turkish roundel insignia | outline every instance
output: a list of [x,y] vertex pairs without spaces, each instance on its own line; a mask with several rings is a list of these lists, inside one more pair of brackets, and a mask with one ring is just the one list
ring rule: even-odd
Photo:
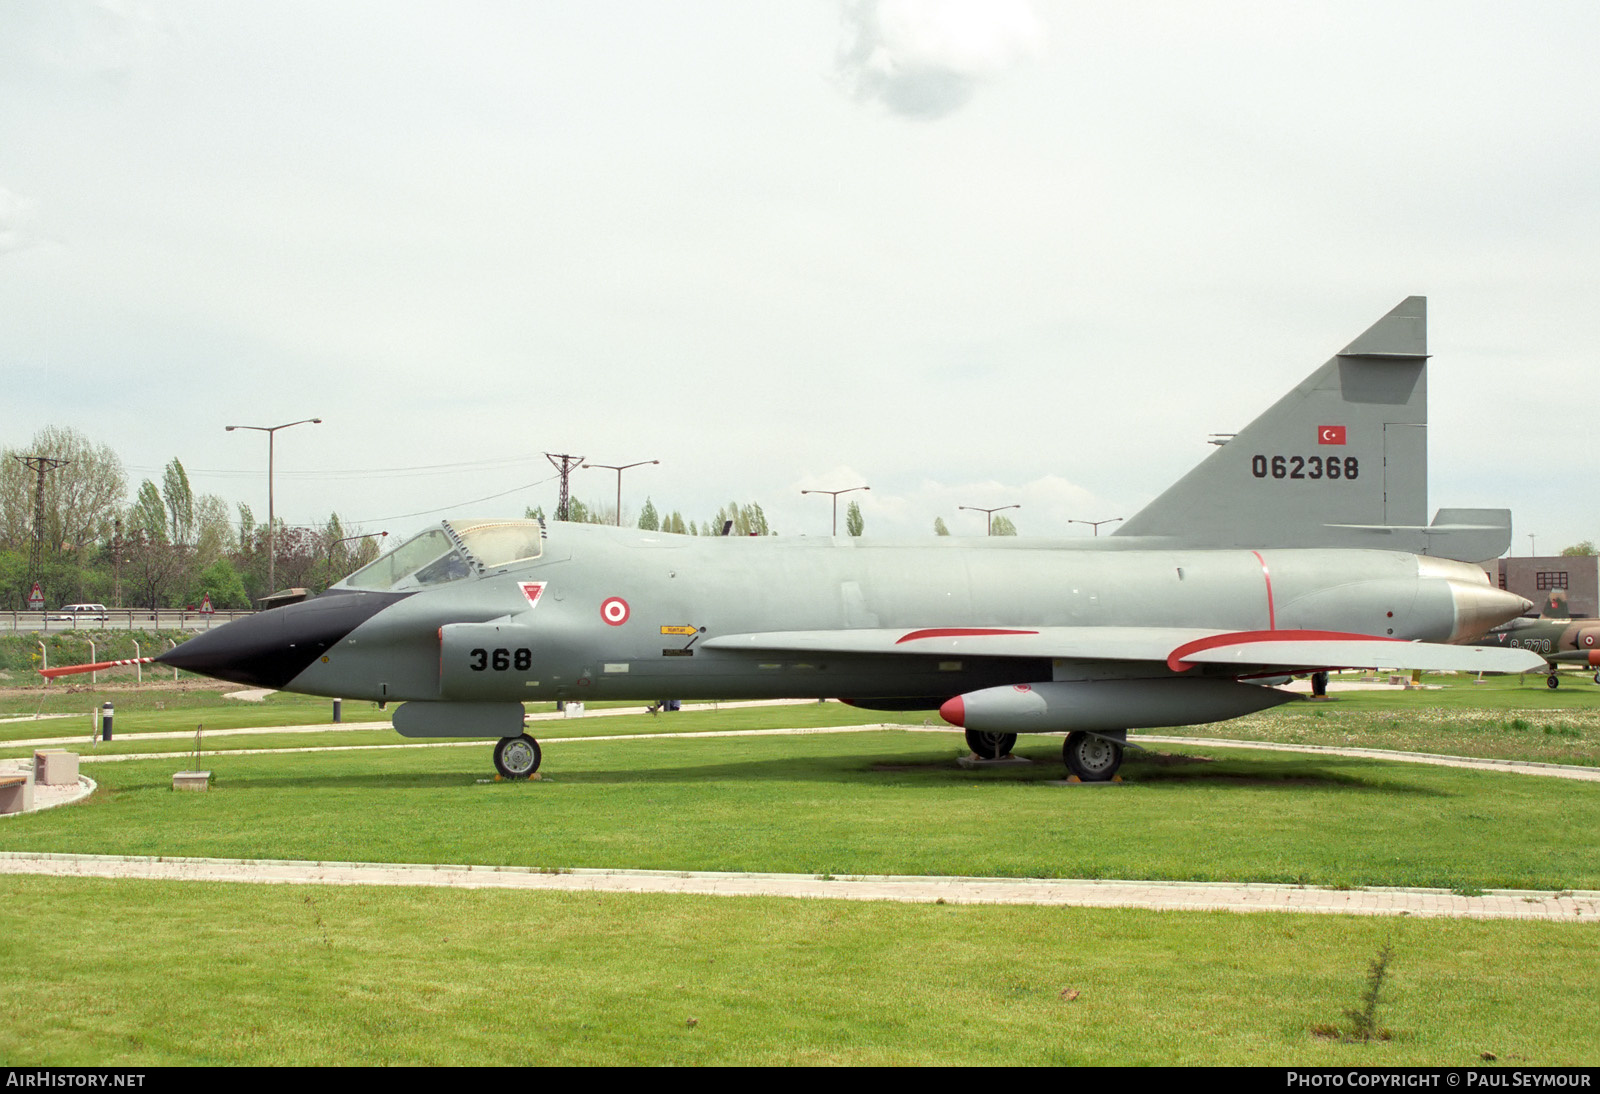
[[1318,426],[1318,443],[1325,445],[1346,445],[1346,427],[1342,425],[1335,426]]

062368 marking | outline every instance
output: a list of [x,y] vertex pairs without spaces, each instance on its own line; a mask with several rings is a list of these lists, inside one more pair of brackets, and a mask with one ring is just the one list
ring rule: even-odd
[[1251,457],[1251,471],[1255,478],[1293,479],[1323,482],[1358,479],[1360,470],[1358,457],[1353,456],[1287,455],[1278,454],[1270,455],[1257,453]]

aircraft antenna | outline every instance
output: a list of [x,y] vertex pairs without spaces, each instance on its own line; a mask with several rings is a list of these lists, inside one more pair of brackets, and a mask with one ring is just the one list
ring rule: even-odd
[[584,457],[559,454],[544,453],[558,471],[560,479],[559,496],[555,519],[561,521],[567,521],[569,512],[569,479],[571,471],[583,463]]

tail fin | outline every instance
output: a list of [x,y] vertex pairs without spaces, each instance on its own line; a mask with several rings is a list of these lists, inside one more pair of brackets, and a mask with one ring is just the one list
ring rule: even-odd
[[1447,509],[1431,527],[1427,523],[1426,297],[1407,298],[1116,531],[1117,536],[1159,537],[1178,545],[1204,547],[1372,547],[1476,561],[1501,555],[1510,543],[1509,511]]

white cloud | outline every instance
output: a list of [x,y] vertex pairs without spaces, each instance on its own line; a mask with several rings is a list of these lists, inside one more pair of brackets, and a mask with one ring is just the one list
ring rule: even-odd
[[38,12],[34,56],[46,65],[74,75],[95,77],[119,86],[127,83],[161,41],[172,33],[170,22],[151,5],[137,0],[67,0]]
[[24,249],[35,240],[35,208],[34,203],[0,186],[0,255]]
[[844,0],[842,16],[844,35],[838,58],[838,72],[853,96],[861,101],[878,101],[896,113],[913,118],[931,119],[946,116],[966,104],[981,83],[1044,51],[1045,31],[1028,0]]

